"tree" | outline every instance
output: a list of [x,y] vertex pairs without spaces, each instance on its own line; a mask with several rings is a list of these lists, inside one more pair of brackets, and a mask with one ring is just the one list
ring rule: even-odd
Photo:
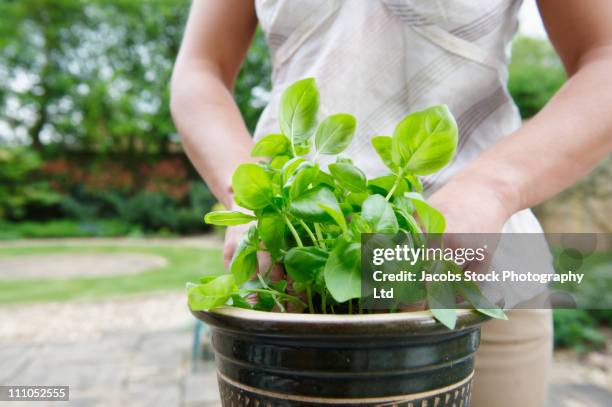
[[[0,115],[5,121],[4,132],[0,121],[0,141],[14,140],[20,136],[36,148],[49,144],[64,149],[126,152],[151,154],[165,152],[172,143],[178,143],[169,110],[169,81],[175,57],[178,51],[189,6],[189,0],[168,1],[164,0],[6,0],[0,3]],[[258,31],[237,82],[235,96],[249,129],[253,129],[265,103],[266,91],[270,86],[270,64],[268,52],[262,33]]]
[[27,133],[32,145],[39,149],[42,145],[41,137],[46,125],[53,121],[53,110],[60,111],[63,97],[75,84],[69,72],[67,53],[79,42],[77,34],[79,22],[83,20],[83,6],[81,2],[65,0],[13,0],[0,3],[0,102],[0,107],[3,112],[2,116],[7,117],[17,132]]

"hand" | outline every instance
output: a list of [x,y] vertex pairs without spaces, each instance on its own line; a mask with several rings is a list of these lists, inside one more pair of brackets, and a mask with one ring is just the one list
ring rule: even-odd
[[[229,268],[232,258],[237,247],[241,240],[246,234],[253,223],[227,227],[225,236],[223,253],[224,265],[225,269]],[[262,251],[257,251],[258,267],[258,273],[264,274],[267,273],[271,265],[271,259],[268,252]],[[275,264],[270,272],[269,276],[272,282],[278,281],[283,275],[283,271],[280,265]]]
[[514,203],[488,181],[474,177],[458,175],[433,194],[428,200],[431,205],[443,213],[446,220],[446,233],[452,234],[461,233],[467,234],[488,233],[499,234],[502,230],[503,226],[514,212],[513,207]]
[[489,265],[499,241],[499,236],[505,223],[513,213],[513,202],[497,190],[495,185],[486,179],[460,175],[453,179],[430,197],[429,201],[431,205],[442,212],[446,220],[446,229],[444,238],[445,246],[457,249],[464,249],[469,248],[476,249],[485,247],[485,261],[467,263],[461,266],[475,272],[486,273],[489,269]]

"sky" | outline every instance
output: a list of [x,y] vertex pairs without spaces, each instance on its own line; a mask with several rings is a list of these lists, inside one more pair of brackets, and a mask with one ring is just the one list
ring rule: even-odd
[[519,14],[519,23],[520,21],[519,32],[522,34],[529,36],[541,38],[547,38],[545,30],[543,26],[535,0],[524,0],[522,7]]

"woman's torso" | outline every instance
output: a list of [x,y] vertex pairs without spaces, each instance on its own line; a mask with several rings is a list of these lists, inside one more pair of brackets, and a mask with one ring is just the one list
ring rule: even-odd
[[425,187],[432,191],[445,182],[452,173],[476,157],[480,151],[516,129],[521,124],[518,112],[507,91],[507,51],[517,25],[517,12],[522,0],[256,0],[257,14],[271,50],[273,66],[273,85],[271,99],[258,124],[255,137],[278,131],[277,110],[280,94],[285,87],[296,80],[306,77],[315,77],[321,93],[321,115],[346,111],[356,116],[358,124],[355,140],[346,152],[370,177],[382,174],[387,170],[377,158],[369,140],[376,135],[391,134],[395,125],[408,113],[436,104],[447,104],[457,119],[460,131],[458,153],[454,162],[442,172],[423,179]]
[[[518,111],[507,90],[507,67],[511,41],[518,25],[517,16],[522,0],[255,0],[258,17],[271,51],[273,68],[273,84],[271,98],[257,125],[255,138],[279,131],[277,120],[278,105],[282,91],[291,83],[305,77],[315,77],[321,94],[321,116],[345,111],[356,116],[358,125],[354,141],[345,152],[371,177],[389,172],[371,146],[370,139],[377,135],[390,135],[398,122],[409,113],[436,104],[447,104],[455,116],[459,127],[458,153],[452,163],[439,173],[423,178],[426,194],[430,194],[446,182],[453,173],[477,157],[482,151],[518,128],[521,123]],[[524,210],[511,217],[504,227],[504,232],[543,232],[530,210]],[[530,297],[529,290],[509,286],[505,296],[509,305]],[[549,271],[548,259],[542,259],[541,272]]]

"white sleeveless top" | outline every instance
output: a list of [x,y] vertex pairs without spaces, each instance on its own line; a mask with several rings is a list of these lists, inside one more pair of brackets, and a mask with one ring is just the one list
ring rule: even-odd
[[[321,94],[320,116],[341,112],[352,113],[357,119],[357,130],[354,141],[345,152],[371,178],[388,172],[370,143],[371,138],[378,135],[390,135],[398,122],[409,113],[436,104],[447,104],[457,120],[459,131],[458,153],[451,164],[440,172],[422,178],[426,194],[430,194],[442,185],[458,170],[476,158],[481,152],[521,126],[520,115],[507,90],[507,66],[512,38],[518,26],[517,16],[522,0],[255,0],[256,12],[270,49],[273,67],[271,99],[261,116],[255,131],[255,139],[280,130],[277,123],[280,94],[290,83],[305,77],[315,77]],[[531,211],[525,210],[514,215],[504,227],[505,232],[543,232]]]

